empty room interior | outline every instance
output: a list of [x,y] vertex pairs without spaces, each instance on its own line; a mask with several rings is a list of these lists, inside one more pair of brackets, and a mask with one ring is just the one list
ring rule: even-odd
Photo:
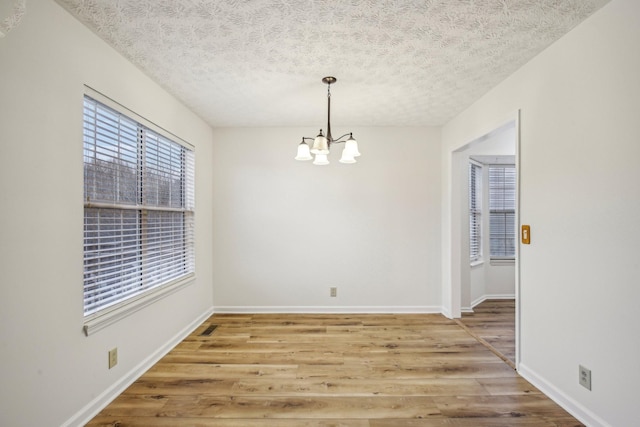
[[242,426],[636,426],[640,329],[633,306],[640,299],[638,249],[640,238],[640,3],[635,0],[280,1],[5,0],[0,9],[0,426],[161,425]]

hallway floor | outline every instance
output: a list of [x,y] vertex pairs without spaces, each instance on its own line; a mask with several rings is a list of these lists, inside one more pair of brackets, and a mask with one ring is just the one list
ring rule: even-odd
[[475,307],[473,313],[463,313],[461,323],[473,334],[488,344],[508,362],[515,366],[515,300],[511,299],[509,300],[496,299],[485,301]]

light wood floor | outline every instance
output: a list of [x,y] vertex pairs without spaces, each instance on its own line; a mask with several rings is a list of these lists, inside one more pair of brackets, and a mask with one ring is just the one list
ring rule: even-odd
[[461,321],[464,327],[467,327],[471,333],[488,344],[511,364],[511,366],[515,366],[515,300],[487,300],[473,308],[473,313],[463,313]]
[[[438,315],[264,315],[214,315],[125,391],[87,425],[94,426],[215,426],[246,427],[257,426],[310,427],[327,426],[394,427],[561,426],[565,427],[582,425],[557,405],[524,380],[498,357],[477,341],[455,322]],[[219,325],[210,337],[198,336],[211,324]]]

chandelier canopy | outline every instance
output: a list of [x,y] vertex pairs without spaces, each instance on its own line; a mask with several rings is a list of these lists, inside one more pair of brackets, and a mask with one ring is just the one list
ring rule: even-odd
[[[346,143],[339,162],[348,164],[356,162],[355,158],[361,155],[358,149],[357,142],[353,137],[352,133],[347,133],[334,140],[331,133],[330,112],[330,101],[331,99],[330,86],[338,80],[334,77],[329,76],[323,78],[322,82],[327,84],[327,136],[323,135],[322,128],[316,138],[306,137],[302,137],[302,140],[298,146],[296,160],[304,161],[314,159],[313,165],[325,165],[329,164],[328,156],[331,145],[339,143]],[[306,141],[314,141],[311,149]],[[311,156],[315,154],[315,159]]]

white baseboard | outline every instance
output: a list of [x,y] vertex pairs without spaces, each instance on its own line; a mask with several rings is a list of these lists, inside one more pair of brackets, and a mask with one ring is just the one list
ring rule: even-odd
[[119,395],[145,372],[156,363],[209,317],[213,314],[213,308],[210,308],[200,315],[157,350],[130,371],[124,375],[115,383],[99,395],[63,424],[62,427],[67,427],[84,426],[93,418],[105,407]]
[[443,307],[440,308],[441,312],[442,315],[449,319],[453,319],[452,313],[451,312],[448,308],[443,306]]
[[471,302],[471,312],[473,308],[474,307],[487,300],[498,299],[515,299],[515,294],[487,294],[489,295],[484,295]]
[[413,313],[436,314],[442,314],[442,307],[438,306],[214,306],[214,313],[232,313],[245,314],[280,313],[284,314],[288,313],[303,314],[353,314],[360,313],[364,314],[368,313],[377,314],[408,314]]
[[528,368],[525,364],[521,362],[518,368],[518,373],[524,378],[550,398],[585,425],[591,427],[612,427],[588,409],[560,390],[541,376],[532,370]]

